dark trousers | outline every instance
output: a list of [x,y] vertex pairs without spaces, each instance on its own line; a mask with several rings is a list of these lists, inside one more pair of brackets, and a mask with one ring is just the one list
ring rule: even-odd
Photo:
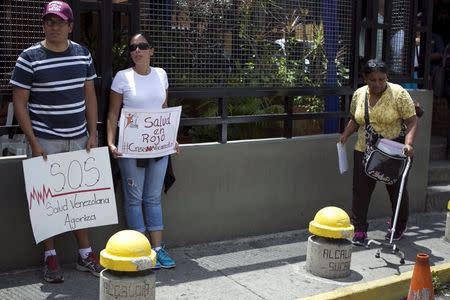
[[[376,184],[376,181],[365,174],[364,167],[362,162],[363,158],[363,152],[354,150],[353,191],[352,207],[351,220],[355,228],[355,231],[362,231],[367,232],[368,228],[367,217],[370,200]],[[396,230],[403,227],[407,224],[409,212],[409,200],[408,193],[406,188],[408,177],[406,177],[404,187],[397,223]],[[392,224],[394,217],[401,181],[399,179],[394,185],[385,185],[390,199],[392,210],[391,224]]]

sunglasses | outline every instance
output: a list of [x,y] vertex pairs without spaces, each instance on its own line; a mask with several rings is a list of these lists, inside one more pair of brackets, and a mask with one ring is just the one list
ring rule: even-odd
[[138,47],[141,50],[147,50],[151,48],[151,47],[148,43],[144,42],[141,42],[143,43],[133,44],[129,45],[129,51],[132,52],[136,50]]

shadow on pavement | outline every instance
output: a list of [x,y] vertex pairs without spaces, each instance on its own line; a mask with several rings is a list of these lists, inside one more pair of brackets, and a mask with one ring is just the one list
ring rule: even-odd
[[[376,248],[352,247],[351,275],[345,278],[331,280],[316,277],[310,274],[304,269],[306,258],[307,240],[310,234],[307,230],[300,230],[214,243],[193,245],[188,247],[168,249],[177,263],[177,268],[169,270],[160,270],[156,272],[157,286],[165,293],[179,289],[196,291],[199,285],[207,283],[218,290],[226,288],[215,284],[220,278],[225,286],[233,284],[239,288],[245,288],[243,282],[253,285],[253,289],[247,288],[246,291],[263,288],[264,284],[254,283],[260,280],[274,283],[280,278],[283,283],[293,284],[300,296],[306,284],[317,288],[313,291],[325,290],[326,286],[341,286],[373,279],[400,273],[412,269],[417,253],[422,252],[429,254],[431,266],[449,259],[438,254],[448,253],[448,244],[441,241],[445,226],[445,214],[431,214],[424,217],[421,215],[411,216],[406,236],[395,244],[405,253],[406,265],[400,265],[398,257],[390,253],[382,252],[380,259],[374,256]],[[98,299],[99,279],[89,274],[76,271],[72,264],[63,266],[65,282],[61,284],[48,284],[41,280],[41,270],[37,268],[0,274],[0,299]],[[374,229],[369,232],[369,238],[384,241],[385,227],[383,220],[372,220],[371,225]],[[170,297],[170,293],[164,296]]]

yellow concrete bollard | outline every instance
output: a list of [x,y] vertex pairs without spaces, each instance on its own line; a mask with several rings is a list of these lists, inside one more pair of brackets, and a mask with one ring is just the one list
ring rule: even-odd
[[309,230],[313,235],[308,238],[306,265],[305,267],[307,271],[314,275],[325,278],[340,278],[350,276],[350,271],[352,244],[348,239],[353,236],[354,228],[350,223],[350,219],[345,211],[337,207],[330,206],[323,208],[316,213],[314,220],[309,223]]
[[156,263],[156,254],[151,248],[150,243],[144,234],[133,230],[123,230],[115,234],[109,239],[105,248],[100,254],[100,264],[105,268],[100,275],[100,283],[99,300],[106,300],[119,299],[124,300],[134,300],[155,299],[155,273],[151,270]]
[[447,209],[448,209],[446,222],[445,235],[444,240],[447,240],[445,241],[450,242],[450,202],[449,200]]

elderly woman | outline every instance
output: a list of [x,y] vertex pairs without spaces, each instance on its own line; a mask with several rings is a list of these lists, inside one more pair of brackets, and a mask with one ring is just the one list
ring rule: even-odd
[[[412,158],[414,153],[413,146],[417,128],[417,120],[414,103],[407,91],[399,85],[388,82],[387,73],[387,68],[384,62],[372,59],[368,61],[364,67],[363,73],[366,85],[358,89],[354,93],[351,104],[351,118],[339,139],[340,143],[345,143],[350,135],[357,131],[358,136],[354,152],[353,193],[351,219],[355,229],[353,240],[354,245],[364,245],[367,238],[368,223],[367,216],[370,199],[376,184],[375,180],[367,176],[364,170],[363,158],[366,148],[365,125],[365,104],[367,99],[370,124],[377,133],[385,138],[398,141],[404,143],[404,153]],[[407,178],[406,178],[404,191],[402,196],[398,219],[394,234],[394,240],[400,240],[406,229],[409,211],[408,196],[406,188]],[[393,214],[391,218],[391,225],[393,220],[400,187],[400,180],[391,185],[386,185],[392,208]],[[390,239],[391,233],[389,228],[385,239]]]
[[123,158],[114,143],[117,129],[117,122],[121,107],[153,110],[167,107],[167,97],[168,81],[166,72],[162,69],[150,66],[150,59],[153,54],[154,50],[146,38],[141,34],[136,34],[131,38],[129,46],[130,55],[134,64],[132,68],[119,71],[116,75],[111,86],[110,105],[107,120],[107,143],[113,157],[118,159],[118,163],[121,174],[125,216],[129,228],[149,235],[150,241],[157,255],[156,268],[172,268],[176,266],[174,261],[161,245],[163,225],[161,202],[161,194],[168,162],[168,156],[151,159],[142,160],[131,158]]

